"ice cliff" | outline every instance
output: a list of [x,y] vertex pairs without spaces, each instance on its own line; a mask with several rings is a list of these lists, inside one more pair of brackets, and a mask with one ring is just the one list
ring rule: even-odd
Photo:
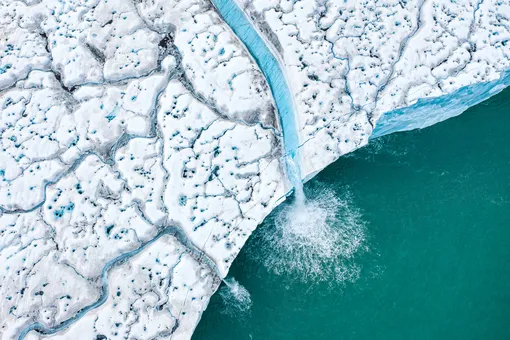
[[298,165],[297,176],[306,180],[342,155],[366,144],[370,138],[401,130],[425,127],[452,116],[503,89],[509,82],[510,2],[498,1],[366,1],[314,0],[298,1],[256,0],[236,3],[231,0],[25,0],[0,2],[0,113],[0,338],[117,339],[190,338],[200,316],[250,234],[291,188],[287,159],[293,156]]

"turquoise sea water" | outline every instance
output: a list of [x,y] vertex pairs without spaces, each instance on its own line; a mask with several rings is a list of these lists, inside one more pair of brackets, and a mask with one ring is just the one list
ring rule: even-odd
[[[456,117],[426,129],[393,134],[372,141],[370,145],[338,160],[304,186],[310,201],[338,212],[325,218],[334,235],[343,237],[342,251],[323,256],[313,256],[308,248],[298,243],[274,241],[279,237],[287,237],[279,228],[285,211],[292,208],[290,200],[277,209],[253,234],[234,263],[229,273],[251,293],[251,307],[249,312],[225,304],[225,286],[213,298],[194,334],[193,340],[239,339],[510,339],[510,133],[510,89]],[[324,239],[311,239],[320,248]]]

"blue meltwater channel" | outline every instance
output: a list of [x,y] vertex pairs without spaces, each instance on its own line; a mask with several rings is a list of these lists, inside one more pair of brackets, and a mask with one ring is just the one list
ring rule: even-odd
[[301,186],[301,178],[296,156],[299,144],[299,140],[295,113],[293,99],[285,76],[276,57],[265,42],[254,28],[242,9],[232,0],[211,0],[224,20],[243,43],[254,59],[263,73],[270,87],[277,109],[283,134],[285,157],[288,163],[297,163],[294,165],[287,166],[287,171],[289,180],[294,187]]

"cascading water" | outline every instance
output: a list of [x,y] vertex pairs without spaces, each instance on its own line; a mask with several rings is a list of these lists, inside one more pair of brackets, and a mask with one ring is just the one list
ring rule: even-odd
[[[353,262],[354,255],[365,248],[365,229],[359,212],[351,206],[351,199],[347,192],[340,196],[331,189],[315,182],[308,187],[306,198],[302,182],[296,179],[299,172],[297,165],[289,157],[289,180],[295,185],[293,201],[289,203],[285,203],[272,214],[260,231],[255,233],[254,238],[261,238],[261,242],[252,242],[259,245],[256,249],[248,249],[249,256],[266,265],[267,269],[277,274],[284,274],[309,283],[353,281],[358,277],[360,268]],[[260,243],[264,245],[260,250]]]
[[[278,55],[273,52],[253,26],[249,19],[235,1],[227,0],[211,0],[224,19],[243,43],[261,69],[271,89],[277,108],[283,134],[285,159],[289,182],[294,188],[293,204],[285,203],[269,216],[268,220],[259,232],[256,231],[252,237],[261,237],[265,248],[250,249],[248,253],[258,259],[272,271],[278,273],[286,272],[308,281],[343,281],[355,278],[359,270],[356,266],[351,264],[353,255],[364,247],[364,227],[357,210],[350,207],[348,195],[340,197],[331,189],[316,186],[307,192],[309,197],[305,198],[299,164],[294,160],[299,160],[298,148],[300,144],[293,101],[286,77],[280,66]],[[220,292],[224,299],[230,299],[241,292],[231,290]]]
[[303,186],[301,179],[300,171],[299,167],[294,160],[294,158],[290,156],[286,157],[286,161],[288,172],[288,176],[289,180],[294,187],[294,201],[295,205],[299,205],[301,207],[305,206],[306,197],[304,193]]
[[224,306],[223,313],[233,316],[238,316],[239,313],[245,313],[249,311],[252,303],[250,294],[246,288],[240,284],[233,278],[227,278],[223,280],[225,285],[220,289],[219,294],[223,300]]

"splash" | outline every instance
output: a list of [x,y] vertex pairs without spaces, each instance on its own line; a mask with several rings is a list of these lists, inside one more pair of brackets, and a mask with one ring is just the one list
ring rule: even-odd
[[279,209],[269,218],[267,223],[255,237],[261,239],[256,242],[257,248],[249,249],[249,255],[262,263],[269,271],[309,283],[329,282],[332,284],[340,282],[357,280],[361,268],[352,260],[356,254],[366,249],[365,242],[365,228],[358,210],[352,207],[350,195],[345,194],[341,197],[331,189],[316,182],[305,195],[302,188],[296,188],[294,202]]
[[220,288],[219,294],[223,301],[224,309],[223,307],[222,313],[232,316],[239,316],[239,313],[247,313],[250,311],[252,303],[250,294],[246,288],[240,284],[233,278],[226,278],[223,282],[226,284]]

